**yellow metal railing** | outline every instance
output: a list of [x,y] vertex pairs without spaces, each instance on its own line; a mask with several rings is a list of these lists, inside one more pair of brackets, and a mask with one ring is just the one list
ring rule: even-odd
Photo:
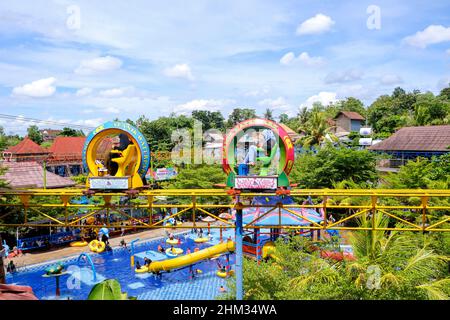
[[[100,213],[104,213],[106,217],[106,226],[111,227],[144,229],[161,228],[189,228],[196,227],[196,220],[199,214],[213,217],[218,223],[210,225],[211,228],[235,228],[231,221],[219,217],[220,211],[239,208],[245,209],[259,207],[266,208],[281,215],[281,208],[297,217],[310,222],[308,226],[288,226],[284,225],[262,226],[255,225],[264,215],[260,216],[244,226],[244,228],[275,228],[321,230],[387,230],[433,232],[449,232],[450,214],[450,190],[428,190],[416,189],[412,190],[396,189],[292,189],[290,194],[298,204],[285,205],[281,203],[274,205],[257,205],[249,203],[254,196],[273,196],[277,193],[259,193],[255,192],[231,193],[222,189],[184,189],[178,190],[170,189],[144,190],[137,192],[90,192],[84,189],[41,189],[13,190],[5,189],[0,191],[0,227],[53,227],[57,226],[68,227],[80,226],[81,221]],[[385,215],[395,223],[393,227],[385,228],[374,227],[364,228],[355,223],[355,219],[365,214],[373,217],[376,212]],[[324,218],[324,222],[320,224],[312,221],[302,215],[301,208],[309,208],[320,210]],[[168,226],[163,225],[171,218],[176,218],[187,214],[191,221],[182,225]],[[134,224],[124,226],[109,222],[111,214],[121,216]],[[145,213],[145,220],[133,217],[126,211],[130,209],[139,209]],[[161,214],[160,210],[167,209],[178,208],[177,212],[168,215],[161,220],[155,218]],[[84,195],[94,200],[88,204],[76,204],[71,201]],[[70,212],[83,209],[87,212],[70,219]],[[28,221],[32,213],[35,220],[38,216],[47,220],[43,222]],[[131,201],[125,204],[119,204],[119,197],[128,197]],[[22,220],[11,219],[11,215],[20,211]],[[82,224],[87,228],[98,228],[98,225]],[[316,205],[304,201],[309,196]],[[331,221],[331,215],[339,219]],[[170,203],[160,203],[161,199]]]

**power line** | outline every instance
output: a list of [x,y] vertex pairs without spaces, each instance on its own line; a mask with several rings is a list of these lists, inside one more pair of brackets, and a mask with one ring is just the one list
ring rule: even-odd
[[36,123],[50,125],[54,125],[58,126],[65,127],[80,129],[84,129],[93,130],[95,127],[80,125],[67,123],[57,122],[59,121],[46,120],[42,120],[33,118],[18,116],[2,114],[0,114],[0,119],[12,120]]

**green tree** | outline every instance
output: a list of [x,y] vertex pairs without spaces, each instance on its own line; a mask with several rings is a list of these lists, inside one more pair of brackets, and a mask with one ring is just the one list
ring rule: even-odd
[[267,108],[264,114],[264,117],[265,119],[274,121],[273,111],[269,108]]
[[330,146],[321,149],[316,153],[307,153],[297,156],[290,178],[292,182],[297,183],[303,188],[329,188],[333,187],[333,183],[350,180],[357,184],[363,183],[369,185],[374,185],[378,179],[376,168],[376,158],[374,154],[366,150],[356,150],[345,148],[335,148]]
[[39,130],[39,129],[36,125],[32,125],[28,127],[27,132],[29,138],[33,141],[38,144],[40,144],[43,142],[43,138],[42,134]]
[[197,110],[192,111],[192,117],[197,120],[201,122],[203,126],[203,131],[205,131],[211,129],[211,128],[216,129],[223,131],[225,127],[224,118],[220,111]]
[[245,108],[235,108],[229,116],[227,123],[227,126],[230,128],[243,121],[257,117],[255,109]]
[[75,137],[84,136],[84,133],[80,130],[73,129],[68,127],[64,127],[58,135],[61,136],[71,137]]
[[335,138],[331,131],[332,128],[329,123],[327,116],[325,112],[317,111],[313,111],[310,116],[308,120],[304,123],[299,123],[298,131],[302,132],[306,135],[297,142],[301,144],[306,147],[311,146],[320,145],[324,142],[327,135],[331,137],[331,138]]

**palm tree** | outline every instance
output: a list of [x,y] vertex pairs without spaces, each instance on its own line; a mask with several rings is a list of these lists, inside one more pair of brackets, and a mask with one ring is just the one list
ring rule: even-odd
[[306,147],[314,145],[319,145],[323,143],[328,135],[332,141],[337,141],[337,138],[333,135],[331,131],[334,127],[329,125],[326,114],[323,112],[312,112],[309,118],[306,123],[301,123],[298,129],[298,131],[302,132],[306,135],[301,139],[297,141]]

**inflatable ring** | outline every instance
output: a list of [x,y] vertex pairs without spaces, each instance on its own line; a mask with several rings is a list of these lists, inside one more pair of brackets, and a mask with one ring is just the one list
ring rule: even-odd
[[93,252],[101,253],[102,252],[105,250],[106,244],[104,242],[96,240],[92,240],[89,244],[89,249]]
[[207,237],[203,237],[201,238],[197,238],[193,240],[197,243],[203,243],[209,241],[209,238]]
[[216,275],[222,278],[227,278],[225,277],[234,275],[234,270],[231,270],[227,272],[225,271],[226,272],[219,271],[215,274],[218,274]]
[[166,255],[170,257],[175,257],[183,253],[183,249],[179,248],[173,248],[173,252],[174,251],[173,253],[171,248],[169,248],[165,250]]
[[72,247],[83,247],[88,245],[88,242],[86,241],[74,241],[76,242],[71,242],[70,245]]
[[173,245],[179,244],[178,243],[178,239],[168,239],[167,238],[166,243]]
[[145,273],[149,271],[148,268],[148,266],[141,266],[141,268],[139,269],[136,268],[135,271],[137,273]]

